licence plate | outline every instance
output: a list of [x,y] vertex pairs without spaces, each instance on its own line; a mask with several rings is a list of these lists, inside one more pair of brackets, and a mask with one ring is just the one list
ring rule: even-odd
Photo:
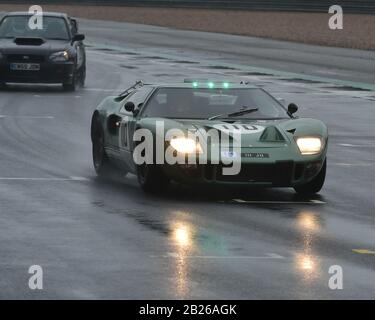
[[11,63],[10,65],[10,69],[13,71],[39,71],[40,69],[40,64],[28,63]]

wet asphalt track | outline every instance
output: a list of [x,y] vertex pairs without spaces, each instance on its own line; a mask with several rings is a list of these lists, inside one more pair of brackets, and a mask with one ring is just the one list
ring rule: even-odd
[[[53,86],[11,86],[0,94],[0,298],[85,298],[141,298],[260,299],[287,298],[306,299],[375,298],[375,247],[375,202],[374,197],[375,161],[375,92],[361,90],[324,83],[244,71],[242,67],[248,54],[247,64],[265,68],[265,64],[244,51],[248,40],[253,48],[257,43],[272,64],[267,67],[286,71],[316,75],[317,70],[328,71],[324,66],[329,60],[317,58],[329,56],[334,65],[331,77],[373,84],[375,80],[369,76],[375,53],[302,46],[278,42],[190,32],[182,32],[188,37],[183,49],[174,49],[182,40],[180,31],[142,26],[137,38],[130,32],[135,26],[100,22],[83,22],[82,26],[88,36],[88,43],[101,40],[104,46],[88,48],[88,79],[86,88],[73,93],[66,93]],[[327,123],[330,133],[327,182],[320,196],[310,199],[300,199],[289,189],[259,190],[199,190],[175,186],[164,196],[145,196],[138,187],[134,176],[105,183],[97,181],[92,167],[89,128],[92,109],[108,94],[119,91],[139,78],[149,81],[170,81],[194,76],[256,81],[277,96],[300,105],[299,115],[321,119]],[[31,292],[28,287],[28,267],[35,264],[42,265],[44,272],[44,290]],[[329,268],[332,264],[342,266],[344,274],[344,289],[333,291],[328,288]],[[283,57],[277,54],[278,47],[292,49],[298,63],[288,54]],[[223,52],[216,53],[203,47],[210,42]],[[199,63],[208,57],[214,61],[214,65]],[[238,68],[223,67],[225,63],[237,64]],[[230,54],[223,51],[229,47],[233,48]],[[147,37],[154,39],[147,47]],[[122,52],[112,46],[123,46]],[[315,53],[304,56],[306,50]],[[242,52],[236,60],[236,51]]]

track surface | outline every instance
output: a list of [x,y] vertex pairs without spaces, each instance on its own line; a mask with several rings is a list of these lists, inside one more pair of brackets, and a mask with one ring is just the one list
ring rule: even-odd
[[[324,48],[224,35],[191,32],[115,23],[86,21],[81,24],[90,42],[104,45],[88,47],[88,79],[86,88],[73,93],[66,93],[54,86],[11,86],[0,95],[0,298],[89,298],[169,298],[258,299],[285,298],[308,299],[375,298],[375,236],[375,226],[373,189],[375,177],[375,138],[373,124],[375,116],[375,93],[321,82],[309,82],[303,77],[331,71],[330,78],[374,84],[373,68],[374,53],[339,49]],[[328,177],[321,195],[311,199],[297,199],[292,189],[224,191],[217,193],[176,186],[164,196],[145,196],[138,187],[134,176],[105,183],[97,181],[92,167],[89,128],[92,110],[107,95],[119,91],[139,78],[149,81],[170,81],[194,76],[253,81],[267,88],[276,96],[300,105],[299,115],[321,119],[329,125],[330,137]],[[33,291],[28,288],[28,267],[35,264],[42,265],[44,273],[44,290]],[[301,80],[243,71],[250,65],[301,73]],[[343,267],[344,290],[332,290],[328,288],[329,268],[332,264]],[[214,65],[201,62],[211,60]],[[227,68],[228,63],[237,67]],[[357,252],[352,249],[370,250]]]

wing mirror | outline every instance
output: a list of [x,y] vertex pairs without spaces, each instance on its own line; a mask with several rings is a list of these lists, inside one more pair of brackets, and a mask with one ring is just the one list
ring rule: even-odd
[[125,107],[124,105],[126,111],[129,112],[134,112],[135,110],[135,104],[133,102],[129,101],[125,103]]
[[291,116],[292,115],[298,111],[298,106],[296,104],[292,103],[288,105],[288,112]]
[[121,124],[122,118],[114,114],[113,114],[108,117],[107,124],[108,132],[113,135],[117,134],[119,128]]
[[73,42],[82,41],[85,39],[85,35],[81,34],[78,34],[74,35],[72,40]]

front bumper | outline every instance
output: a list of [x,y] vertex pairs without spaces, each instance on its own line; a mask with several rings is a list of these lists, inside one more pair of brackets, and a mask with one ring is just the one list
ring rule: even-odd
[[235,175],[224,175],[223,172],[225,165],[221,164],[187,165],[167,165],[163,166],[164,173],[171,179],[188,184],[208,184],[231,185],[245,185],[254,186],[277,187],[292,187],[304,184],[310,181],[320,173],[324,160],[317,160],[306,162],[284,161],[277,161],[273,163],[245,163],[241,164],[241,168],[239,173]]
[[[326,142],[324,148],[321,153],[314,155],[301,155],[301,154],[296,144],[283,143],[275,147],[266,146],[250,147],[243,147],[240,151],[234,152],[230,161],[226,158],[227,163],[233,163],[227,166],[222,163],[223,156],[229,157],[221,152],[220,162],[213,163],[204,153],[201,159],[203,163],[199,164],[185,165],[187,164],[163,165],[163,171],[170,179],[188,184],[207,184],[272,187],[295,187],[303,185],[313,180],[320,172],[326,158],[328,145]],[[238,174],[228,174],[228,169],[224,173],[224,168],[233,167],[238,169],[230,172]],[[206,153],[210,156],[210,152]]]
[[10,66],[10,62],[0,62],[0,82],[19,83],[71,83],[73,79],[75,67],[74,62],[54,63],[44,62],[40,63],[40,71],[11,70]]

